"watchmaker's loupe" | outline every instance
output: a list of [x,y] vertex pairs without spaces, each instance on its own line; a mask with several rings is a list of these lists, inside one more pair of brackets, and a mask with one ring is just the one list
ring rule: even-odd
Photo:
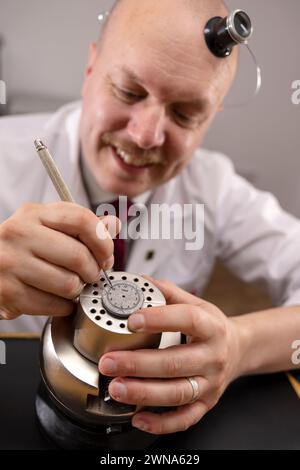
[[71,316],[50,318],[45,327],[42,340],[41,357],[41,367],[42,383],[36,399],[36,411],[42,429],[60,448],[73,449],[143,449],[154,443],[155,436],[139,431],[131,426],[131,418],[139,410],[136,406],[124,404],[114,401],[107,392],[111,378],[99,374],[98,365],[100,357],[109,351],[151,348],[158,348],[160,344],[161,334],[132,333],[128,328],[128,317],[139,309],[165,305],[165,298],[156,286],[141,276],[122,272],[114,272],[109,275],[112,286],[107,283],[104,277],[98,282],[92,285],[87,285],[81,293],[76,313]]
[[235,10],[226,17],[224,18],[218,16],[209,20],[205,27],[204,34],[207,45],[213,54],[218,57],[223,58],[227,57],[232,53],[233,47],[239,44],[247,44],[253,32],[253,29],[250,17],[242,10]]

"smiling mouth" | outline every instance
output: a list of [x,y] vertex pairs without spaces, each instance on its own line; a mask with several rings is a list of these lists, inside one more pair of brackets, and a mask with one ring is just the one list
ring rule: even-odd
[[143,168],[155,165],[160,164],[160,161],[159,161],[157,156],[155,155],[145,157],[141,157],[143,156],[137,158],[129,153],[125,152],[124,150],[117,146],[113,145],[111,145],[114,150],[118,156],[125,164],[138,168]]

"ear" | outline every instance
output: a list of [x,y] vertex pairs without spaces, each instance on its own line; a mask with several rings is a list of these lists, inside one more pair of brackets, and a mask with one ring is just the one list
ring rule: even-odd
[[218,112],[222,112],[224,109],[224,105],[225,104],[221,103],[218,108],[217,111]]
[[94,42],[90,44],[87,64],[85,70],[85,77],[82,88],[81,93],[82,96],[84,96],[87,85],[89,78],[93,71],[97,56],[97,44],[98,43]]
[[90,75],[92,73],[94,65],[96,60],[97,54],[97,44],[98,43],[94,42],[90,44],[89,49],[88,60],[85,72],[86,77]]

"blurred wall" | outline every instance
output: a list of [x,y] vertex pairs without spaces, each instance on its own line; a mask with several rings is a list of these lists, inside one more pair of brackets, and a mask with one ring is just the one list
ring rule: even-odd
[[[227,0],[231,9],[244,8],[253,19],[255,30],[251,45],[262,67],[263,85],[261,94],[244,107],[232,107],[248,99],[255,87],[255,69],[245,48],[241,52],[240,70],[236,82],[223,111],[218,117],[206,140],[206,147],[224,152],[231,157],[239,171],[260,188],[274,192],[285,208],[300,217],[300,199],[299,178],[300,168],[298,152],[299,140],[300,106],[291,104],[292,82],[300,78],[300,69],[298,45],[300,41],[300,4],[299,0]],[[31,112],[54,109],[61,104],[79,97],[89,42],[97,36],[99,25],[97,19],[98,14],[114,3],[108,0],[50,0],[0,0],[0,34],[4,39],[2,59],[2,78],[6,81],[11,112]]]
[[[3,59],[3,75],[8,87],[9,97],[17,111],[23,107],[32,106],[32,111],[41,107],[52,109],[56,107],[56,102],[65,102],[80,96],[80,89],[86,61],[89,43],[97,37],[99,29],[98,14],[112,5],[114,1],[94,0],[0,0],[0,35],[4,38]],[[37,104],[40,99],[41,105]]]
[[[252,18],[255,30],[250,46],[256,54],[262,69],[263,84],[261,93],[247,107],[228,109],[221,113],[207,139],[207,147],[221,150],[230,156],[241,173],[246,174],[258,187],[274,192],[284,207],[300,218],[300,157],[299,153],[300,141],[300,105],[293,105],[291,100],[292,92],[292,82],[300,78],[300,30],[299,26],[300,10],[300,0],[228,0],[227,3],[232,9],[241,8],[246,10]],[[229,101],[233,105],[245,96],[249,96],[249,90],[255,88],[254,68],[245,49],[241,54],[241,69]]]

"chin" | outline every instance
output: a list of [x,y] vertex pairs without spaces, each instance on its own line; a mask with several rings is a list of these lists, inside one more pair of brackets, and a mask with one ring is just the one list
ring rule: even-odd
[[121,180],[115,176],[107,175],[107,178],[102,178],[97,180],[102,189],[106,192],[111,193],[117,195],[125,195],[130,198],[132,198],[148,190],[141,187],[141,191],[137,191],[137,185],[133,182],[127,182]]

